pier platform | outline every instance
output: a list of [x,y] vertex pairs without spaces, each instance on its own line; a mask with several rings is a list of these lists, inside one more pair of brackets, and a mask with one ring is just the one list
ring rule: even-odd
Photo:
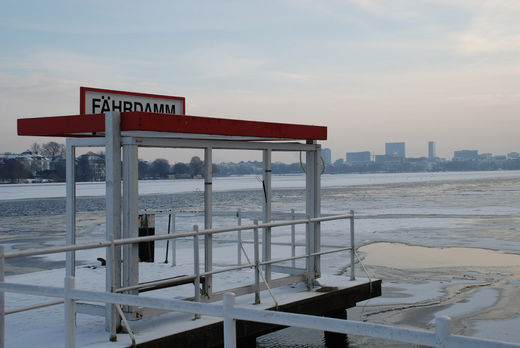
[[[254,304],[254,294],[241,295],[236,297],[236,306],[255,309],[270,310],[321,316],[332,316],[339,311],[356,306],[356,303],[376,297],[381,295],[381,280],[361,278],[351,281],[345,276],[337,276],[325,275],[318,279],[319,284],[309,292],[303,282],[271,289],[278,304],[278,309],[268,291],[261,291],[261,304]],[[172,312],[137,321],[131,322],[130,325],[135,335],[137,347],[145,348],[152,347],[156,348],[177,346],[182,347],[223,347],[223,319],[217,317],[203,316],[195,321],[193,314]],[[239,346],[245,346],[257,337],[284,328],[280,326],[243,321],[237,321],[237,342]],[[119,333],[117,342],[107,342],[105,337],[98,343],[89,347],[132,347],[131,340],[128,334]]]

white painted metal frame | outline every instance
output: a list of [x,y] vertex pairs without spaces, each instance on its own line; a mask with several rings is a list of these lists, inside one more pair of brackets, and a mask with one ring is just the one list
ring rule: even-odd
[[[133,238],[138,237],[138,204],[138,146],[135,144],[124,144],[123,147],[123,238]],[[139,260],[138,249],[138,244],[130,244],[123,247],[123,272],[122,287],[128,287],[138,284],[139,280],[139,269],[138,264]],[[135,311],[131,308],[124,308],[124,311],[134,317]],[[128,292],[132,294],[139,294],[136,290]]]
[[[212,217],[213,213],[212,200],[212,147],[207,146],[204,150],[204,209],[205,207],[204,223],[205,229],[208,230],[212,228]],[[205,252],[204,263],[204,268],[205,272],[211,272],[213,263],[213,236],[209,234],[204,236],[204,248]],[[212,296],[212,275],[210,274],[205,279],[202,291],[207,300]]]
[[[271,149],[265,149],[263,152],[263,189],[264,193],[263,210],[263,222],[267,223],[271,222],[272,212],[272,185],[271,181],[272,177],[271,154]],[[263,229],[262,250],[262,262],[270,261],[272,256],[271,237],[271,227],[267,227]],[[271,281],[271,272],[272,268],[270,264],[267,264],[264,268],[266,281],[269,285]]]
[[[138,234],[138,147],[193,148],[204,148],[204,178],[205,182],[204,199],[205,212],[204,217],[204,230],[210,230],[212,226],[212,150],[218,149],[263,150],[263,182],[265,197],[263,205],[263,223],[271,222],[271,203],[272,199],[271,176],[271,151],[306,151],[308,168],[317,168],[320,146],[314,141],[309,141],[305,144],[294,142],[253,141],[249,138],[245,141],[238,141],[241,137],[205,137],[193,139],[193,135],[140,131],[120,132],[120,112],[108,112],[105,118],[105,138],[77,138],[67,139],[67,245],[75,245],[76,194],[74,174],[75,148],[81,146],[105,146],[106,151],[106,241],[117,240],[121,238],[135,238]],[[122,256],[120,246],[107,249],[107,270],[106,281],[106,291],[114,292],[121,288],[133,288],[139,284],[138,244],[124,245]],[[315,218],[320,216],[319,205],[319,178],[318,169],[307,170],[307,190],[306,209],[308,217]],[[204,234],[204,272],[206,276],[202,292],[207,300],[212,296],[212,234]],[[271,226],[266,226],[263,230],[262,241],[262,262],[267,283],[271,282]],[[114,306],[106,305],[106,327],[113,338],[121,324]],[[308,224],[309,236],[312,236],[311,247],[307,250],[308,254],[317,253],[316,242],[319,242],[319,223]],[[312,269],[308,274],[309,284],[313,283],[316,276],[319,272],[319,254],[309,258]],[[67,276],[75,276],[75,256],[74,251],[67,252],[66,272]],[[123,170],[121,174],[121,146],[123,150]],[[121,203],[121,182],[123,182],[123,199]],[[123,260],[123,272],[121,277],[121,260]],[[121,212],[124,218],[121,225]],[[137,290],[127,292],[136,294]],[[131,308],[125,308],[128,313]]]

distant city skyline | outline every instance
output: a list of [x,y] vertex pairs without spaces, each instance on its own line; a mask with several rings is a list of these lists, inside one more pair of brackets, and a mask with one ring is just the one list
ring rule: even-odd
[[[375,159],[373,157],[380,155],[388,155],[387,150],[389,144],[400,146],[402,143],[405,149],[404,156],[399,156],[406,158],[431,158],[430,154],[433,149],[434,158],[442,158],[451,160],[463,153],[471,153],[471,155],[462,155],[465,156],[474,157],[478,155],[490,154],[493,156],[508,156],[514,154],[520,153],[520,150],[512,149],[503,153],[495,153],[475,148],[454,149],[450,150],[447,156],[439,156],[436,150],[437,142],[429,140],[425,144],[423,154],[413,155],[408,154],[408,144],[405,142],[393,142],[381,143],[382,150],[377,152],[368,150],[362,151],[336,151],[322,145],[322,156],[327,164],[332,163],[339,159],[348,160],[348,154],[350,153],[355,161],[365,161],[368,155],[371,161]],[[186,162],[191,158],[193,151],[182,149],[174,149],[171,151],[176,151],[182,153],[183,157],[177,156],[177,160],[171,162]],[[153,156],[154,152],[149,152],[147,156],[143,156],[143,152],[146,152],[147,148],[142,148],[140,152],[139,158],[144,160],[151,161],[162,157]],[[273,158],[273,162],[286,162],[290,163],[299,161],[299,153],[297,158],[286,157],[282,158],[275,156]],[[28,150],[30,151],[30,146],[20,151],[8,150],[0,148],[0,154],[8,153],[19,154]],[[235,162],[244,161],[260,161],[262,156],[255,156],[245,159],[239,159]],[[92,151],[103,151],[103,148],[86,148],[82,151],[78,151],[78,154],[86,153]],[[224,159],[214,158],[214,163],[225,162],[233,162],[236,160],[230,160],[229,157]],[[40,139],[51,139],[49,138],[34,138],[34,143],[41,143],[46,141],[40,141]],[[202,159],[202,153],[195,153],[195,156],[199,155]]]
[[[520,91],[520,2],[501,0],[347,1],[294,2],[281,0],[266,2],[199,1],[195,2],[147,2],[128,0],[123,7],[119,2],[6,1],[0,2],[0,64],[0,151],[21,152],[33,143],[64,139],[20,137],[16,134],[16,118],[76,114],[79,110],[79,87],[83,86],[186,97],[186,114],[289,123],[324,125],[328,127],[328,139],[322,146],[331,149],[333,161],[348,152],[370,151],[375,154],[385,154],[385,142],[406,142],[406,155],[410,157],[427,156],[427,141],[435,140],[437,156],[451,158],[454,150],[473,149],[498,154],[520,150],[519,128]],[[197,150],[140,149],[140,158],[165,158],[172,162],[203,154]],[[261,154],[247,151],[214,151],[215,161],[261,160]],[[297,153],[276,153],[272,160],[299,161]]]

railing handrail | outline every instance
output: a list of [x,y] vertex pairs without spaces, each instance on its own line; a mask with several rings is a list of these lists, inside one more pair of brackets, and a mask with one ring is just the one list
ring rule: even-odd
[[[450,334],[450,319],[446,317],[437,317],[436,322],[436,332],[421,329],[403,328],[380,324],[291,313],[261,310],[234,306],[234,293],[225,293],[223,304],[207,303],[201,303],[171,299],[162,299],[133,295],[64,288],[0,282],[0,292],[13,292],[62,298],[66,300],[77,300],[164,309],[181,312],[223,317],[225,322],[231,320],[233,325],[224,325],[225,348],[236,348],[236,338],[234,328],[235,320],[243,320],[313,329],[348,334],[352,334],[436,347],[457,347],[463,345],[475,347],[488,347],[519,348],[520,344]],[[66,277],[65,281],[72,285],[74,277]],[[232,336],[228,335],[230,330],[234,332]],[[69,310],[74,310],[72,305]]]
[[287,226],[291,225],[311,223],[354,218],[353,214],[344,214],[314,218],[309,218],[305,219],[277,221],[266,223],[218,228],[200,230],[197,232],[187,232],[172,234],[137,237],[117,239],[113,241],[104,241],[89,243],[61,246],[5,253],[4,259],[41,255],[58,253],[72,251],[92,249],[105,247],[116,246],[145,242],[174,239],[179,238],[192,237],[196,235],[210,235],[219,233],[232,232],[247,230],[252,230],[256,228],[265,228]]

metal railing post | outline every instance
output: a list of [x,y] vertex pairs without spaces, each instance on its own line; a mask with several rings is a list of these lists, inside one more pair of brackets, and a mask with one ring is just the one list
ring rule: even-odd
[[[172,239],[171,240],[171,250],[172,266],[176,266],[176,238]],[[175,234],[176,232],[176,214],[170,214],[172,223],[171,226],[172,230],[172,234]]]
[[436,327],[435,331],[436,335],[436,347],[447,347],[448,343],[447,341],[451,334],[451,321],[450,317],[445,316],[441,316],[436,318]]
[[[295,239],[295,226],[293,223],[291,226],[291,257],[295,257],[296,244]],[[294,220],[295,220],[295,210],[293,209],[291,209],[291,219]],[[292,267],[295,268],[296,266],[296,260],[292,260]]]
[[[212,147],[208,147],[204,149],[204,229],[208,230],[212,228],[212,217],[213,213],[212,200]],[[213,276],[211,272],[213,267],[213,234],[204,234],[204,272],[206,272],[205,280],[203,284],[203,294],[207,299],[211,298],[213,290]]]
[[350,233],[351,253],[350,263],[351,269],[350,280],[355,280],[355,248],[354,227],[354,211],[350,210],[351,217],[350,220]]
[[312,277],[311,261],[311,257],[310,255],[312,251],[311,240],[312,236],[311,231],[311,224],[310,217],[311,216],[307,215],[306,230],[306,259],[305,257],[306,263],[306,278],[307,288],[309,291],[312,287],[313,280]]
[[64,287],[65,297],[64,301],[65,317],[65,347],[70,348],[76,347],[76,318],[75,303],[74,299],[70,297],[70,291],[75,289],[75,279],[71,276],[67,276],[64,280]]
[[[199,229],[198,225],[194,225],[193,228],[194,232],[195,232],[193,245],[194,251],[194,270],[195,276],[194,285],[195,289],[194,296],[195,302],[200,302],[201,289],[200,288],[200,267],[199,262],[200,264],[199,255],[199,235],[198,233]],[[195,314],[195,319],[200,319],[200,314]]]
[[[170,235],[171,233],[172,216],[171,211],[168,215],[168,219],[167,234]],[[169,238],[166,242],[166,248],[165,259],[164,263],[168,264],[168,257],[170,241]],[[172,241],[173,243],[173,240]]]
[[[264,192],[263,215],[263,222],[267,223],[271,222],[272,216],[272,154],[270,149],[263,150],[263,186]],[[272,257],[271,227],[266,227],[263,229],[262,246],[262,261],[270,261]],[[272,267],[271,264],[266,264],[264,267],[265,276],[267,284],[271,282],[271,271]]]
[[[255,300],[254,304],[260,304],[260,281],[259,276],[260,278],[259,253],[259,243],[258,228],[254,228],[254,246],[255,278]],[[258,221],[256,218],[254,221],[254,225],[258,225]]]
[[224,327],[224,348],[236,348],[236,322],[232,314],[232,312],[235,302],[235,294],[231,292],[223,294],[223,313],[224,319],[223,317]]
[[[0,348],[4,348],[5,346],[5,295],[3,291],[0,291]],[[5,263],[4,250],[4,246],[0,244],[0,282],[4,282],[4,267]]]
[[[240,265],[242,264],[242,257],[241,259],[242,251],[241,252],[242,245],[242,232],[243,231],[239,230],[237,232],[237,264]],[[238,226],[241,226],[242,224],[242,215],[240,207],[237,212]]]

